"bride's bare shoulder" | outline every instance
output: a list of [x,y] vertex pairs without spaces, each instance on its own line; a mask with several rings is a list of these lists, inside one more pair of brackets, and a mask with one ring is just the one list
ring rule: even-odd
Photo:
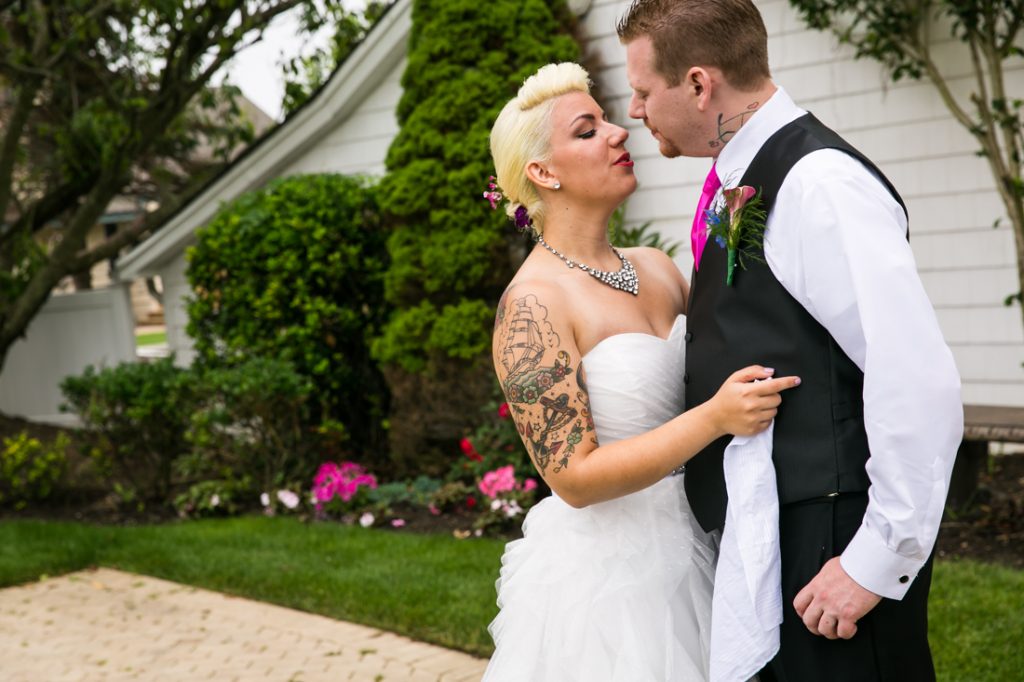
[[635,267],[641,270],[641,274],[645,271],[674,284],[687,293],[689,286],[686,278],[674,260],[665,252],[657,248],[644,246],[622,249],[623,254],[633,262]]
[[561,284],[556,280],[526,274],[523,276],[517,275],[510,283],[502,294],[497,307],[495,329],[496,333],[500,324],[510,311],[519,308],[538,305],[542,306],[549,318],[553,313],[555,318],[561,318],[565,316],[566,292]]
[[640,246],[621,249],[620,250],[624,255],[638,265],[645,265],[650,268],[654,268],[660,271],[678,273],[680,272],[678,267],[669,255],[660,249],[648,246]]

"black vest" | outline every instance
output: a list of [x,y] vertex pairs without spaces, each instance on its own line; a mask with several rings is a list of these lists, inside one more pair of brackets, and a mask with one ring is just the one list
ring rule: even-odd
[[[773,456],[781,505],[841,492],[864,491],[871,485],[864,466],[870,454],[863,419],[863,374],[828,333],[784,288],[765,263],[746,261],[746,269],[737,266],[732,286],[725,286],[726,251],[710,239],[691,281],[685,371],[687,410],[712,398],[731,373],[748,365],[758,364],[775,368],[777,376],[800,375],[803,384],[785,392],[775,421]],[[760,190],[765,211],[770,212],[782,183],[795,163],[814,150],[837,149],[858,159],[882,181],[895,199],[906,209],[894,187],[868,159],[808,113],[773,134],[755,156],[739,183]],[[723,454],[731,435],[713,442],[686,465],[685,488],[696,518],[706,531],[721,527],[724,522],[727,498],[723,470]],[[786,229],[786,225],[775,225],[773,230]]]

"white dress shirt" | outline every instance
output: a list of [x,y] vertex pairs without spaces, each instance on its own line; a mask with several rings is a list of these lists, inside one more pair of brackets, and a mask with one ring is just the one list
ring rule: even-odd
[[[794,165],[781,187],[767,222],[764,247],[767,264],[782,285],[832,337],[864,374],[864,419],[870,453],[866,468],[871,482],[865,519],[839,561],[845,570],[859,585],[883,597],[901,599],[932,551],[944,506],[954,459],[964,429],[959,375],[922,284],[906,236],[907,221],[902,209],[872,172],[845,152],[828,149],[810,153]],[[736,185],[760,148],[774,132],[805,113],[780,87],[721,150],[715,169],[727,188]]]

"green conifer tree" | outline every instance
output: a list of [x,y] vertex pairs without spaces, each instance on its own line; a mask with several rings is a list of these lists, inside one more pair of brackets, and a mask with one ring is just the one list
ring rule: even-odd
[[522,240],[501,211],[492,212],[482,193],[493,170],[488,141],[490,128],[504,103],[515,94],[524,79],[546,63],[579,59],[580,48],[572,34],[573,18],[563,1],[521,0],[416,0],[401,102],[397,113],[400,129],[387,155],[382,204],[390,214],[391,231],[388,242],[391,264],[385,279],[386,298],[396,309],[374,346],[374,355],[385,367],[394,398],[391,423],[393,456],[401,461],[429,455],[432,446],[454,439],[475,415],[493,386],[488,352],[495,305],[523,253]]

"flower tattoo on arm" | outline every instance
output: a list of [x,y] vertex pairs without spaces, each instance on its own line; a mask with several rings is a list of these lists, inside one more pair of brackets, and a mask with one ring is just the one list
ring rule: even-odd
[[550,468],[556,474],[568,466],[569,460],[586,433],[594,431],[586,387],[581,368],[573,366],[573,360],[547,318],[548,310],[532,294],[501,305],[496,322],[495,335],[496,364],[499,368],[499,377],[519,432],[542,476]]

